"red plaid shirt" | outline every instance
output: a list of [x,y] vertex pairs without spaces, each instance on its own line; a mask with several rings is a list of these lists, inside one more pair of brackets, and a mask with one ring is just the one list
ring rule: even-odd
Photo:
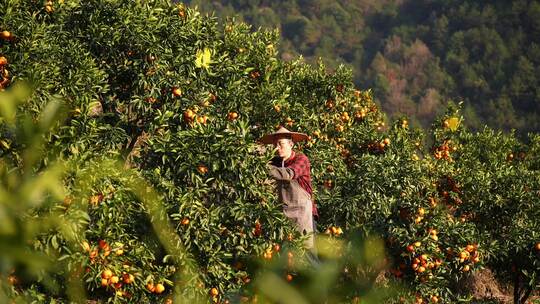
[[277,156],[272,159],[272,165],[279,167],[286,167],[291,168],[294,172],[294,179],[298,181],[299,185],[311,196],[312,204],[312,212],[314,217],[318,219],[318,212],[317,207],[313,198],[312,191],[311,177],[310,170],[310,162],[306,155],[299,153],[295,153],[293,150],[291,157],[284,162],[283,162],[281,158]]

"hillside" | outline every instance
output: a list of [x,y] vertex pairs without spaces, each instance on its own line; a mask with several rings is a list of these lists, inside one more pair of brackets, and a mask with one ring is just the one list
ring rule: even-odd
[[244,1],[240,0],[210,1],[193,0],[189,2],[205,11],[214,11],[221,17],[234,16],[251,24],[256,28],[280,28],[282,37],[281,58],[288,60],[302,54],[308,62],[316,62],[320,56],[330,68],[345,62],[355,70],[354,82],[361,88],[372,88],[376,98],[387,112],[394,115],[408,114],[426,127],[448,102],[464,102],[469,126],[476,128],[484,124],[503,130],[517,129],[520,134],[540,131],[540,20],[540,1],[497,1],[481,2],[469,0],[449,1],[375,1],[371,0],[353,1],[340,0],[288,1]]

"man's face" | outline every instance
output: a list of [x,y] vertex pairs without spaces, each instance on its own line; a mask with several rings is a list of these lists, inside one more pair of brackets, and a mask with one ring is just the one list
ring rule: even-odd
[[278,156],[282,158],[289,158],[292,152],[292,147],[293,145],[291,139],[281,138],[276,141],[274,145],[277,150],[276,152]]

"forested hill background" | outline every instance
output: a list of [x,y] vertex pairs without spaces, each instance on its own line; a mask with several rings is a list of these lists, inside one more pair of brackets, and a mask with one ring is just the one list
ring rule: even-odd
[[475,129],[486,123],[493,128],[506,130],[517,129],[520,134],[540,131],[540,1],[506,1],[449,0],[445,1],[423,0],[226,0],[219,1],[193,0],[186,3],[223,18],[235,16],[257,28],[279,28],[283,38],[280,47],[282,59],[289,60],[301,56],[314,63],[320,56],[331,69],[341,63],[349,64],[354,70],[356,84],[361,88],[372,88],[378,101],[386,112],[395,116],[401,113],[409,115],[426,127],[448,102],[464,102],[464,111],[468,124]]

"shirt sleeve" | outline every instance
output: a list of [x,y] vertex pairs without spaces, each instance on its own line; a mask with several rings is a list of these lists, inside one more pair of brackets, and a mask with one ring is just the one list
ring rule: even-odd
[[289,181],[293,179],[295,176],[295,172],[292,168],[288,167],[277,167],[273,165],[269,165],[270,169],[269,172],[272,177],[277,180],[285,181]]

